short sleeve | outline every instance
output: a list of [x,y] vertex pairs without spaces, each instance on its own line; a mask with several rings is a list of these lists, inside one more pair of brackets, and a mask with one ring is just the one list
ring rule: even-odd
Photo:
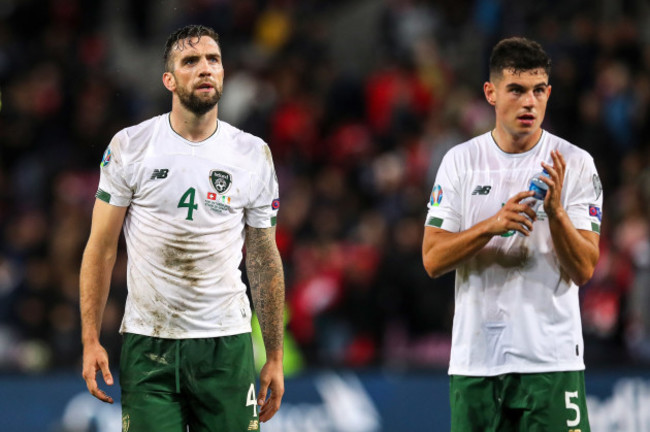
[[427,218],[426,216],[425,226],[437,227],[450,232],[459,232],[461,225],[460,214],[458,210],[462,208],[459,191],[460,187],[458,172],[454,162],[451,152],[448,152],[443,159],[437,173],[435,183],[429,199]]
[[256,228],[267,228],[275,226],[277,222],[277,214],[280,206],[279,191],[279,187],[271,153],[269,147],[264,143],[262,148],[264,154],[257,173],[253,173],[254,177],[251,194],[252,198],[249,205],[245,211],[245,221],[247,225]]
[[132,190],[125,179],[125,170],[122,158],[120,141],[117,135],[111,141],[111,142],[105,151],[100,164],[100,180],[98,189],[96,195],[97,198],[107,203],[121,207],[125,207],[129,205],[133,195]]
[[[567,191],[565,208],[570,219],[576,229],[585,230],[600,233],[600,229],[602,221],[602,214],[603,192],[601,182],[592,158],[590,157],[584,159],[582,169],[575,170],[579,173],[574,177],[566,177],[564,181],[570,183],[564,186],[568,186]],[[567,168],[568,173],[571,168]]]

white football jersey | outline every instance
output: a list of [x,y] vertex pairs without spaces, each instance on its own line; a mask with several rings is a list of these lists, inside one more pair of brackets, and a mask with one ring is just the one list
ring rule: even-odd
[[[449,374],[476,376],[492,376],[508,373],[524,373],[584,370],[582,331],[577,287],[560,267],[554,248],[547,219],[542,204],[539,208],[530,238],[522,236],[513,231],[492,238],[482,250],[456,267],[455,306]],[[540,140],[530,151],[518,154],[505,153],[497,145],[489,132],[450,149],[441,163],[430,199],[426,225],[440,228],[450,232],[460,232],[492,216],[515,194],[528,189],[529,178],[542,171],[541,161],[553,166],[550,150],[560,150],[567,163],[561,199],[562,204],[574,226],[580,230],[600,232],[602,197],[602,187],[592,158],[587,152],[543,130]]]
[[128,253],[127,285],[128,293],[121,331],[170,339],[227,336],[251,331],[251,310],[239,268],[245,236],[244,227],[268,228],[274,226],[279,205],[278,185],[270,150],[262,140],[239,130],[223,121],[219,121],[217,130],[210,138],[200,142],[191,142],[180,136],[171,127],[168,113],[119,131],[108,146],[101,164],[101,174],[97,198],[113,205],[129,207],[123,227]]

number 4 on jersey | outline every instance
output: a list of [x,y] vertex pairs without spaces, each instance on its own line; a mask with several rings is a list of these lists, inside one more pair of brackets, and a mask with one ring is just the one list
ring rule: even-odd
[[196,192],[194,188],[189,188],[182,196],[178,204],[177,208],[187,207],[187,215],[186,220],[193,221],[193,211],[198,209],[198,205],[195,202],[195,192]]

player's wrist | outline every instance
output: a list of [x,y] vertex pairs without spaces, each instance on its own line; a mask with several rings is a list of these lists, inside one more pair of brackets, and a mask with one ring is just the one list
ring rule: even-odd
[[550,222],[551,221],[560,220],[568,216],[566,212],[562,206],[558,206],[555,208],[550,208],[547,210],[546,208],[544,209],[547,216]]
[[271,350],[266,353],[267,362],[282,362],[283,360],[283,349],[277,349],[275,350]]
[[84,348],[87,348],[93,346],[100,345],[99,336],[95,334],[90,334],[86,335],[84,334],[81,341]]
[[498,217],[496,214],[495,216],[480,223],[474,226],[476,230],[478,238],[485,238],[489,239],[502,233],[498,229],[497,225],[499,222]]

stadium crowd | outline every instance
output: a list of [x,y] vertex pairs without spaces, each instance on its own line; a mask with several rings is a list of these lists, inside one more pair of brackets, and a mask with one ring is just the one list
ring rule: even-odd
[[[423,270],[420,253],[426,206],[439,162],[448,148],[490,128],[495,114],[482,95],[490,47],[501,37],[520,34],[538,40],[553,58],[552,93],[544,127],[592,153],[605,188],[600,259],[594,277],[581,291],[587,366],[650,364],[650,43],[650,7],[641,1],[583,0],[548,2],[501,0],[326,0],[163,0],[157,1],[5,0],[0,9],[0,372],[81,369],[78,276],[99,175],[98,164],[111,137],[120,129],[169,110],[169,97],[156,77],[162,74],[162,50],[166,34],[187,23],[209,24],[220,33],[226,73],[224,96],[218,107],[220,118],[267,140],[273,152],[281,188],[278,242],[286,270],[288,330],[307,366],[445,368],[448,362],[453,306],[453,273],[431,281]],[[119,327],[126,290],[126,256],[122,246],[103,323],[102,340],[116,362],[120,344]]]

